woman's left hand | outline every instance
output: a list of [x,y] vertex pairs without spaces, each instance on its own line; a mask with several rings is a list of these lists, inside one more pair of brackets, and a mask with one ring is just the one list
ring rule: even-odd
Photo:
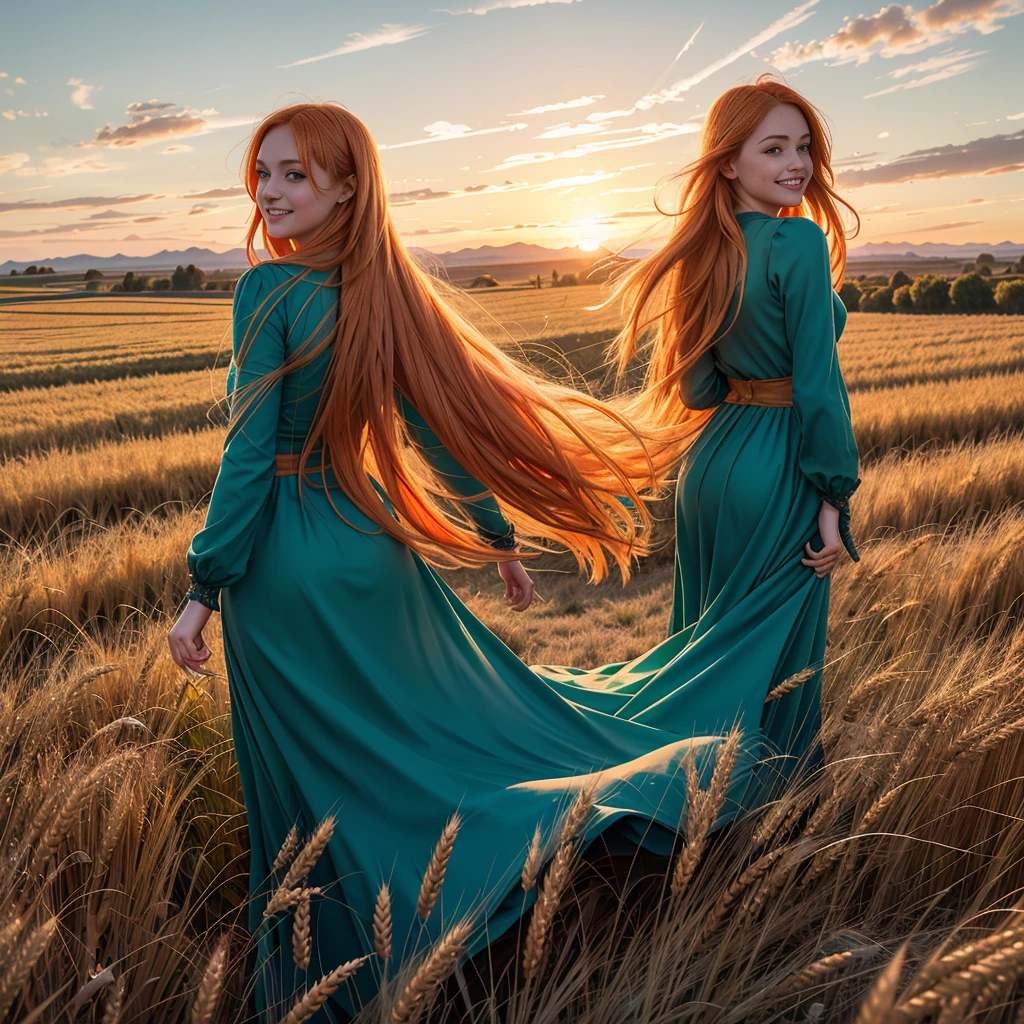
[[195,600],[190,600],[169,633],[168,640],[171,656],[177,665],[191,671],[197,671],[202,668],[203,663],[211,657],[212,653],[203,639],[202,630],[212,614],[212,609]]
[[510,607],[518,611],[523,611],[530,605],[534,592],[534,584],[520,561],[502,562],[498,564],[499,573],[506,584],[505,600]]

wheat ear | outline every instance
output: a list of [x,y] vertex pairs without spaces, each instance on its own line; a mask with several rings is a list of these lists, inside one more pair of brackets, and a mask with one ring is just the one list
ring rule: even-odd
[[230,936],[226,932],[218,942],[211,955],[205,969],[191,1014],[191,1024],[212,1024],[217,1005],[223,986],[225,977]]
[[445,825],[424,875],[417,901],[417,912],[422,920],[426,921],[436,902],[442,886],[455,841],[461,822],[458,812],[454,812]]
[[283,1020],[281,1024],[299,1024],[313,1015],[327,1000],[332,993],[346,980],[353,975],[368,957],[363,957],[344,963],[325,976],[294,1006]]
[[392,919],[390,893],[387,884],[382,882],[377,898],[373,918],[373,929],[375,949],[378,956],[385,965],[390,958],[392,946]]
[[427,998],[431,996],[453,967],[463,950],[471,929],[468,922],[464,921],[455,925],[441,940],[412,976],[392,1010],[392,1024],[406,1024],[415,1019]]

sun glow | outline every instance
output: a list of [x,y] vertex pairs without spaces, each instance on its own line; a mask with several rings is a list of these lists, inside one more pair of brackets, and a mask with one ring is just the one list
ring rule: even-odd
[[578,239],[575,246],[582,251],[589,252],[595,251],[599,248],[600,244],[596,239],[590,238]]

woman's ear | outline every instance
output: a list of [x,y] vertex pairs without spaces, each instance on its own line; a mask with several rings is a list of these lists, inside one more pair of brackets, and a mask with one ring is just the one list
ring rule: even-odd
[[346,179],[346,189],[337,202],[340,203],[350,199],[355,192],[357,181],[356,176],[353,174]]
[[720,166],[720,172],[727,178],[731,180],[738,176],[732,166],[731,162],[723,162]]

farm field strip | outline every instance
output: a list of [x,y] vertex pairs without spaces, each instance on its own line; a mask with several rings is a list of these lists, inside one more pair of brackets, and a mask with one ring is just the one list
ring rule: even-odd
[[[164,517],[132,516],[110,528],[94,530],[72,546],[60,538],[37,545],[28,544],[0,549],[0,652],[24,629],[71,622],[81,625],[98,615],[117,625],[138,614],[176,613],[189,584],[185,551],[205,520],[205,510],[194,509]],[[836,586],[851,588],[854,596],[836,601],[837,611],[850,607],[864,611],[865,593],[870,591],[871,603],[890,610],[915,597],[925,587],[931,595],[929,606],[913,614],[935,617],[954,628],[979,627],[988,616],[1007,612],[1019,598],[1014,582],[1024,577],[1024,510],[1016,507],[1002,511],[979,524],[971,522],[946,534],[909,543],[905,534],[861,543],[861,563],[844,562],[836,577]],[[951,584],[935,594],[935,574],[946,577]],[[898,572],[884,573],[898,564]]]
[[[224,438],[223,428],[215,427],[203,430],[167,434],[162,437],[108,441],[83,450],[57,450],[6,463],[0,482],[0,535],[22,542],[49,530],[64,519],[63,513],[73,511],[72,522],[84,518],[108,525],[118,522],[125,508],[149,513],[163,506],[167,513],[202,500],[213,488],[219,467]],[[998,511],[1006,504],[1024,501],[1024,433],[984,442],[965,442],[904,456],[896,451],[863,467],[862,483],[853,500],[855,526],[860,536],[868,522],[876,529],[903,531],[931,524],[942,526],[967,516]]]

